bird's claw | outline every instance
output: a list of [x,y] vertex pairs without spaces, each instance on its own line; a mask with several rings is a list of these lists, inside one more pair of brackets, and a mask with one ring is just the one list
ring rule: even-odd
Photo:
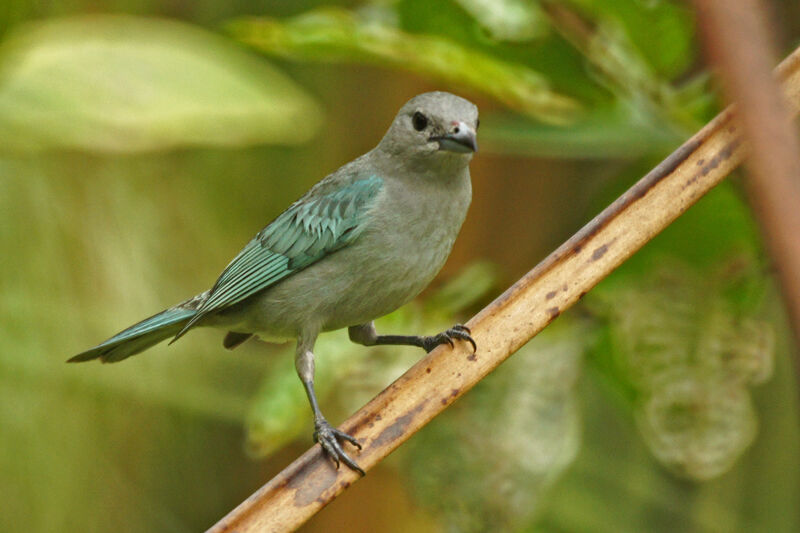
[[323,450],[334,462],[338,470],[341,461],[352,469],[364,476],[365,472],[356,463],[343,449],[340,440],[349,442],[361,451],[362,446],[354,437],[335,428],[324,418],[315,422],[315,431],[313,435],[314,441],[320,443]]
[[470,334],[471,330],[467,327],[461,324],[457,324],[441,333],[423,338],[423,347],[428,353],[441,344],[448,344],[454,348],[454,339],[464,340],[470,343],[473,349],[474,354],[477,350],[477,346]]

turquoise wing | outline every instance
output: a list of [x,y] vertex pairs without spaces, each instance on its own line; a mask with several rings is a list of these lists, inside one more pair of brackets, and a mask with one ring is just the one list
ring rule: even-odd
[[370,176],[325,193],[314,194],[314,190],[308,195],[299,200],[255,236],[224,270],[197,313],[175,337],[173,341],[180,337],[198,321],[210,313],[229,307],[271,286],[352,242],[360,233],[365,215],[382,185],[382,180],[376,176]]

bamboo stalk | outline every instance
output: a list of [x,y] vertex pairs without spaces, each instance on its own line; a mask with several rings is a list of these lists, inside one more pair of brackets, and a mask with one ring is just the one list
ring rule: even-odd
[[[453,349],[444,345],[431,352],[342,424],[341,429],[355,436],[363,445],[363,450],[353,456],[364,470],[369,470],[534,336],[716,185],[743,160],[745,149],[734,121],[732,110],[728,109],[714,119],[532,270],[467,323],[478,346],[476,355],[461,342]],[[211,528],[210,532],[278,532],[296,529],[360,477],[348,468],[336,470],[316,444]],[[784,91],[795,107],[800,107],[800,52],[799,48],[777,68]]]

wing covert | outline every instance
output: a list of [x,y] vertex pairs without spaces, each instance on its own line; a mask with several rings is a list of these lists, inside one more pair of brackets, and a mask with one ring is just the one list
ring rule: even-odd
[[363,228],[363,220],[383,182],[378,176],[370,176],[350,183],[328,192],[314,194],[314,190],[296,202],[256,235],[231,262],[222,273],[197,313],[173,341],[180,337],[200,319],[210,313],[231,306],[297,272],[353,241]]

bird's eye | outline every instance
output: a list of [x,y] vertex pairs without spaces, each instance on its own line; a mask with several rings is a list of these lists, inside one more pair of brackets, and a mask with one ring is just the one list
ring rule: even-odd
[[476,129],[475,127],[476,131],[479,127],[480,125],[480,119],[477,119],[476,122]]
[[412,119],[412,123],[415,130],[420,131],[424,130],[428,124],[428,120],[426,116],[418,111],[414,113]]

